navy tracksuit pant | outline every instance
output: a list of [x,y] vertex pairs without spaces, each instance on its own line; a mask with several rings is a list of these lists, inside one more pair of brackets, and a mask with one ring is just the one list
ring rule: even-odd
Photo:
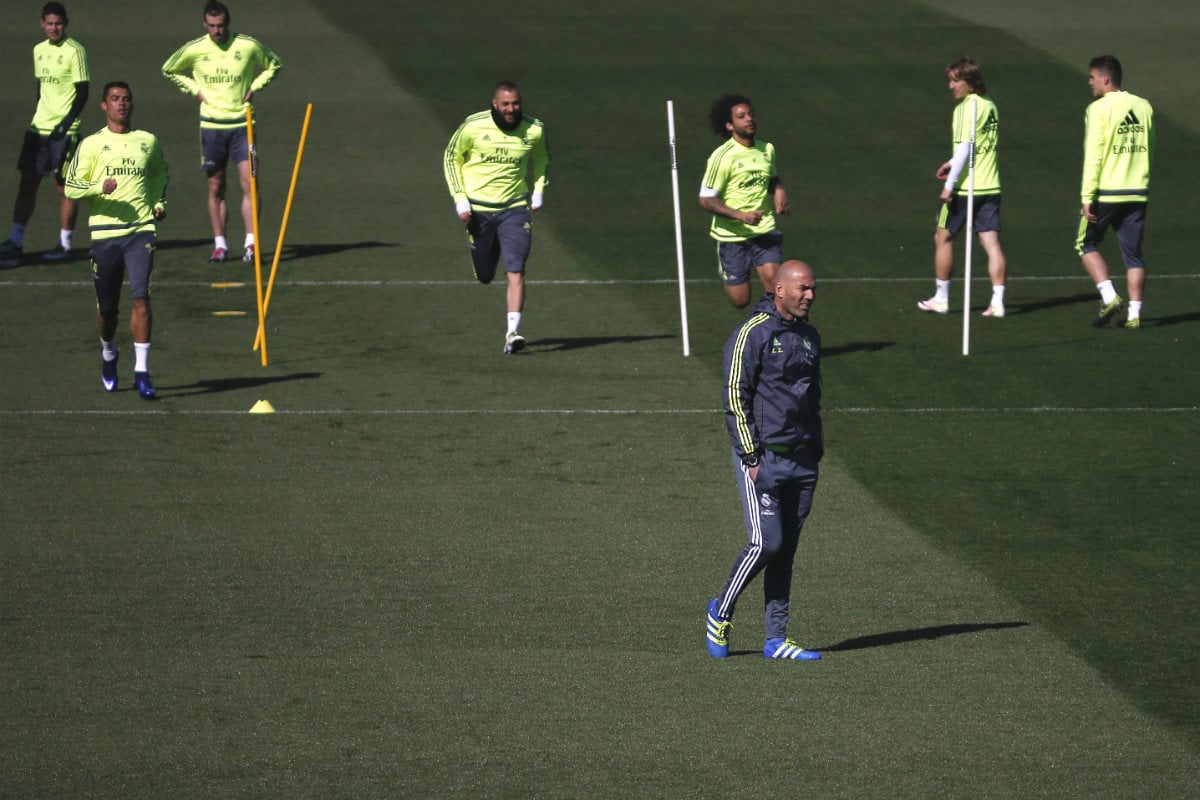
[[785,455],[768,450],[761,455],[757,481],[751,481],[747,469],[734,454],[733,461],[744,511],[748,542],[736,559],[726,585],[719,597],[718,612],[723,618],[732,618],[738,596],[755,577],[762,571],[765,608],[765,639],[786,637],[793,562],[801,531],[810,511],[818,476],[818,460],[812,452],[802,449],[793,454]]

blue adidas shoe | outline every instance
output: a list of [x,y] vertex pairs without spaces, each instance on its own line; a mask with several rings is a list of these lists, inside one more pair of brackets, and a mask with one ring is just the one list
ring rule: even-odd
[[135,371],[133,383],[134,387],[143,398],[148,399],[152,399],[156,396],[156,391],[152,383],[148,372],[141,372]]
[[708,605],[706,625],[706,642],[709,654],[715,658],[723,658],[728,656],[729,649],[728,644],[728,632],[732,625],[731,621],[718,617],[718,598],[713,598]]
[[822,657],[819,652],[812,650],[805,650],[792,640],[783,638],[772,638],[765,641],[763,653],[764,658],[771,659],[804,660],[818,660]]
[[116,391],[118,383],[118,367],[119,351],[112,361],[104,361],[102,358],[102,383],[103,387],[106,392],[112,392]]

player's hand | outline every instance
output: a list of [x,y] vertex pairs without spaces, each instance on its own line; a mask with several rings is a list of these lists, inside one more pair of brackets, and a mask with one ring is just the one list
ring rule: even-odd
[[756,211],[743,212],[739,212],[738,219],[745,224],[752,226],[759,224],[763,217],[764,212],[760,210],[754,210]]
[[159,204],[154,207],[153,212],[153,216],[155,220],[161,220],[165,218],[166,214],[166,209],[163,205]]
[[469,211],[465,211],[458,214],[461,221],[465,223],[470,223],[473,214]]
[[102,194],[110,194],[116,190],[118,183],[115,178],[107,178],[104,182],[101,188]]
[[67,134],[68,126],[62,123],[60,123],[54,127],[48,138],[54,142],[62,140]]
[[943,189],[939,196],[943,203],[949,203],[953,195],[952,190],[948,189]]
[[774,195],[774,209],[777,214],[790,214],[790,201],[785,190],[781,186],[776,188]]
[[1081,215],[1090,222],[1095,223],[1098,219],[1092,208],[1092,203],[1083,203],[1081,210]]
[[935,175],[936,179],[944,181],[950,175],[951,163],[947,162],[939,167]]
[[753,467],[749,467],[747,471],[750,478],[752,482],[756,482],[758,473],[760,468],[758,465]]

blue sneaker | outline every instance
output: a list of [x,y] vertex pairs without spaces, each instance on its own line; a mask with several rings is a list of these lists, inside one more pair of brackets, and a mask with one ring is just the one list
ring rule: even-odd
[[156,391],[152,383],[148,372],[141,372],[135,371],[133,384],[135,388],[144,399],[152,399],[156,396]]
[[710,655],[715,658],[723,658],[728,656],[728,632],[732,625],[731,621],[718,617],[718,599],[714,598],[710,602],[707,609],[706,642]]
[[822,657],[819,652],[812,650],[805,650],[792,640],[783,638],[774,638],[766,640],[763,652],[764,658],[771,659],[806,660],[818,660]]
[[112,392],[116,391],[118,383],[118,367],[119,351],[112,361],[104,361],[102,358],[102,383],[103,387],[106,392]]

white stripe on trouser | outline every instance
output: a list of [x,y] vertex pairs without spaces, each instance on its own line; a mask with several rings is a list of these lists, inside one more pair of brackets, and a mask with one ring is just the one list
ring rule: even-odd
[[741,471],[742,479],[744,507],[748,523],[749,549],[746,555],[738,564],[729,582],[728,590],[722,595],[718,611],[723,618],[728,619],[733,615],[731,608],[747,583],[755,573],[756,567],[762,555],[762,538],[760,504],[758,494],[754,482],[750,477],[748,468],[739,463],[738,467]]

